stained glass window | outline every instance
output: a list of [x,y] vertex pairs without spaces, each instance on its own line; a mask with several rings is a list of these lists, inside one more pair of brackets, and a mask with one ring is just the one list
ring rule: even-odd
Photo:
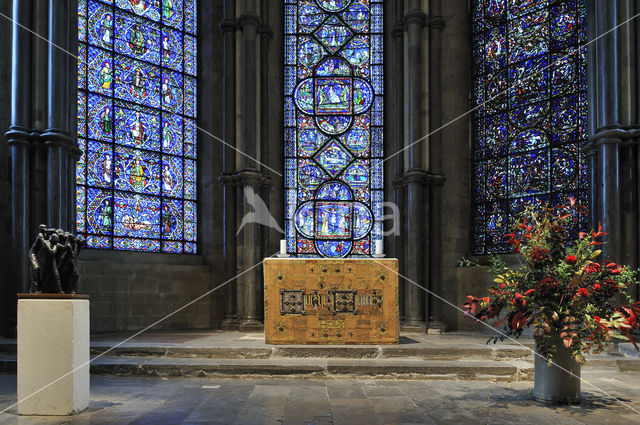
[[105,1],[79,0],[78,129],[78,143],[84,153],[77,165],[77,231],[86,237],[89,247],[177,253],[195,253],[197,228],[196,211],[196,0],[109,0]]
[[285,138],[285,228],[288,253],[303,257],[323,257],[368,256],[372,254],[373,241],[382,239],[382,165],[383,145],[382,128],[383,118],[382,43],[383,4],[382,0],[285,0],[285,110],[284,114]]
[[[581,148],[587,137],[586,61],[584,50],[577,47],[585,41],[585,2],[581,0],[475,0],[473,14],[474,100],[479,107],[474,112],[474,253],[479,254],[507,251],[503,238],[516,214],[529,204],[567,205],[569,196],[576,197],[586,208],[586,167]],[[586,216],[576,226],[585,226]]]

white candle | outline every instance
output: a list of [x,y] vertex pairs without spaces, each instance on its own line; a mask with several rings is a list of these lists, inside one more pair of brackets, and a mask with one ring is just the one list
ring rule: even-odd
[[383,254],[383,241],[381,240],[375,240],[375,254],[378,255]]
[[281,239],[283,240],[280,240],[280,254],[286,255],[287,253],[287,242],[285,239]]

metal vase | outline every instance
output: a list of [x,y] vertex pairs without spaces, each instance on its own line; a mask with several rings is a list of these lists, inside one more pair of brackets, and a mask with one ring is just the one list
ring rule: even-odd
[[570,351],[566,349],[558,338],[556,347],[556,351],[552,360],[553,364],[549,367],[547,359],[538,354],[537,347],[534,365],[534,388],[533,395],[535,399],[540,402],[556,404],[565,404],[578,403],[580,400],[580,379],[581,365],[572,358]]

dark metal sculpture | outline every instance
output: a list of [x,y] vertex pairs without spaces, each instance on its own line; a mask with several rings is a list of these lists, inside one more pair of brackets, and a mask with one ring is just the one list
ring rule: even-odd
[[44,225],[40,225],[38,234],[34,243],[29,251],[30,275],[30,293],[63,293],[72,294],[77,292],[79,277],[75,261],[80,250],[84,243],[84,239],[80,236],[76,236],[61,229],[48,228]]

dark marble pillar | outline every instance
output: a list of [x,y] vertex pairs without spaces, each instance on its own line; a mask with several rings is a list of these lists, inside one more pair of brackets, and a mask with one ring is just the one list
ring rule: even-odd
[[[405,240],[406,236],[403,228],[405,221],[405,190],[406,186],[402,176],[405,170],[404,155],[402,151],[405,143],[404,130],[404,49],[404,25],[402,21],[404,14],[404,3],[399,1],[395,3],[393,16],[395,23],[391,29],[392,48],[386,51],[391,51],[391,67],[388,71],[391,80],[392,98],[390,106],[386,111],[389,116],[387,121],[394,130],[385,146],[391,149],[385,149],[385,158],[396,153],[391,164],[387,163],[385,169],[391,170],[387,175],[393,176],[390,181],[393,192],[393,201],[398,208],[399,214],[393,224],[396,233],[389,237],[391,244],[393,256],[399,260],[399,273],[404,275],[404,252],[406,244]],[[400,319],[405,320],[405,296],[407,282],[400,280],[401,284],[399,289]]]
[[[271,41],[273,37],[273,32],[269,24],[269,2],[265,0],[260,0],[260,25],[258,29],[259,41],[259,52],[260,62],[259,66],[260,84],[259,102],[260,114],[260,125],[259,130],[260,150],[261,172],[263,176],[260,195],[268,211],[272,209],[270,192],[272,187],[272,181],[267,164],[271,163],[271,155],[269,143],[269,133],[271,125],[270,114],[271,89],[269,75],[270,64],[272,60],[270,53]],[[260,250],[257,257],[262,258],[273,254],[271,247],[277,244],[278,236],[276,241],[271,241],[272,229],[268,226],[260,226]],[[258,286],[259,292],[259,300],[263,300],[263,286],[261,282]],[[259,301],[259,311],[262,318],[263,303]]]
[[285,198],[283,177],[284,171],[284,137],[282,95],[284,88],[284,44],[282,27],[284,27],[284,3],[263,0],[263,5],[269,5],[262,9],[263,27],[261,31],[261,37],[267,37],[266,50],[263,54],[267,56],[266,80],[261,81],[266,89],[262,91],[263,100],[266,110],[263,115],[263,123],[265,130],[262,134],[261,138],[267,147],[261,158],[262,162],[268,165],[270,169],[263,169],[263,174],[270,176],[270,183],[267,200],[270,214],[278,226],[270,226],[266,229],[268,236],[267,249],[264,253],[265,257],[279,252],[279,240],[284,238],[284,202]]
[[41,136],[45,143],[47,154],[47,198],[48,210],[47,225],[55,227],[60,227],[66,230],[73,230],[75,226],[74,208],[69,209],[70,197],[74,197],[75,189],[74,181],[69,181],[69,170],[73,168],[81,153],[75,142],[75,134],[70,133],[72,116],[75,120],[75,114],[70,114],[73,110],[70,105],[74,105],[76,101],[69,98],[70,93],[69,84],[75,84],[75,74],[70,75],[71,68],[70,64],[72,57],[67,53],[71,47],[69,33],[77,13],[75,8],[71,10],[70,0],[49,0],[49,55],[48,78],[48,127]]
[[[224,51],[223,56],[223,81],[222,85],[223,95],[223,139],[226,143],[223,147],[223,174],[218,178],[223,187],[223,249],[225,281],[234,278],[237,273],[236,250],[236,191],[234,174],[235,168],[235,152],[232,148],[236,143],[236,55],[236,40],[235,36],[237,27],[235,19],[235,0],[225,0],[224,7],[224,19],[220,24],[220,29],[223,34]],[[225,288],[225,317],[221,327],[226,330],[237,329],[238,321],[236,308],[237,292],[237,279],[233,279]]]
[[[430,0],[429,31],[429,61],[430,77],[429,113],[430,131],[434,133],[429,138],[430,165],[429,169],[431,176],[430,183],[430,204],[431,208],[429,229],[430,245],[430,265],[430,290],[441,298],[443,294],[443,221],[442,212],[444,176],[442,162],[442,133],[439,129],[442,125],[442,65],[441,60],[442,46],[441,41],[444,24],[441,7],[441,0]],[[443,304],[441,300],[429,294],[427,307],[428,317],[428,332],[441,333],[446,329],[442,314]]]
[[[242,275],[244,296],[242,313],[240,317],[239,330],[249,331],[262,329],[261,315],[259,309],[263,302],[259,297],[262,280],[261,275],[262,267],[255,267]],[[256,198],[259,194],[262,181],[262,176],[256,170],[244,169],[237,174],[240,185],[243,189],[244,197],[243,207],[245,214],[245,218],[251,217],[253,206],[258,204]],[[260,231],[259,224],[247,219],[242,230],[243,240],[244,269],[248,269],[261,261],[259,257]]]
[[[47,153],[44,141],[40,136],[48,126],[48,96],[49,42],[34,36],[32,43],[32,118],[31,125],[33,133],[31,148],[31,169],[30,196],[31,210],[30,229],[36,229],[39,224],[48,222],[47,175]],[[33,30],[39,34],[48,34],[49,20],[48,12],[49,8],[49,0],[32,0],[33,9],[38,11],[33,17]]]
[[[253,206],[257,203],[256,196],[260,194],[262,175],[258,170],[256,162],[258,151],[258,130],[256,97],[257,93],[257,80],[258,70],[256,61],[257,47],[257,35],[260,21],[253,9],[249,8],[242,13],[238,20],[242,31],[241,50],[242,60],[241,81],[242,115],[243,169],[238,172],[238,181],[243,191],[243,218],[249,218],[255,212]],[[262,325],[258,308],[258,294],[260,290],[261,278],[261,267],[256,267],[242,275],[244,296],[243,303],[243,310],[240,316],[240,329],[245,330],[261,329]],[[260,225],[253,220],[247,219],[242,230],[243,236],[242,256],[245,270],[260,262]]]
[[414,283],[408,282],[405,287],[405,319],[404,326],[405,330],[425,330],[424,303],[424,290],[415,285],[430,286],[425,278],[424,270],[429,268],[428,257],[425,251],[425,225],[429,220],[428,197],[425,197],[425,186],[427,178],[427,174],[423,167],[423,143],[414,143],[424,136],[422,101],[423,75],[423,41],[422,34],[426,21],[426,15],[420,9],[411,9],[404,17],[404,22],[407,33],[408,54],[407,61],[407,80],[408,90],[407,109],[406,113],[408,117],[407,141],[409,148],[409,170],[404,173],[404,179],[407,185],[407,240],[408,254],[405,267],[407,277]]
[[30,150],[31,138],[30,134],[31,114],[31,80],[32,66],[31,59],[32,35],[17,24],[28,25],[31,21],[31,7],[30,2],[22,0],[14,0],[13,5],[12,43],[11,106],[11,127],[6,134],[11,150],[11,168],[12,250],[12,256],[13,284],[17,292],[25,292],[29,289],[27,254],[31,237],[30,232]]
[[[590,139],[585,148],[590,166],[591,214],[592,226],[597,227],[601,222],[604,231],[608,233],[602,240],[606,242],[602,247],[603,252],[602,261],[623,261],[622,249],[625,245],[625,233],[637,234],[638,220],[629,228],[623,224],[623,213],[620,208],[624,191],[622,182],[626,181],[626,188],[635,185],[628,181],[628,177],[634,174],[636,161],[622,160],[623,152],[631,153],[635,150],[627,150],[625,146],[638,144],[638,120],[632,111],[636,110],[638,102],[637,92],[628,88],[637,84],[636,55],[630,46],[638,42],[630,37],[636,37],[636,33],[629,31],[612,31],[589,45],[587,54],[589,90]],[[615,27],[621,18],[637,13],[637,7],[629,3],[588,1],[587,9],[589,37],[593,39]],[[632,256],[638,258],[637,240]],[[621,50],[624,54],[618,55]]]

